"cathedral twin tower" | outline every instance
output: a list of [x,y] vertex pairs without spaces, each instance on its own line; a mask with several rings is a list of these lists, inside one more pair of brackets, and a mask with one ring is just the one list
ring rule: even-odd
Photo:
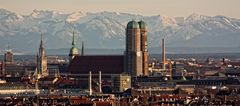
[[[121,66],[125,68],[124,69],[123,71],[132,76],[147,76],[149,75],[148,64],[148,58],[149,56],[147,46],[147,27],[145,22],[141,21],[137,22],[133,20],[133,21],[128,22],[126,30],[126,49],[124,53],[124,66]],[[74,34],[73,32],[73,37],[72,48],[70,49],[69,58],[69,62],[71,62],[77,55],[78,57],[78,50],[75,44]],[[103,70],[102,70],[103,72],[105,71]],[[103,60],[102,62],[104,62]],[[83,55],[83,52],[82,53]]]
[[147,46],[147,28],[146,23],[142,21],[138,22],[134,21],[130,21],[127,25],[126,32],[126,42],[125,59],[125,63],[124,61],[125,67],[125,71],[131,75],[134,76],[148,76],[149,73],[148,68],[148,55],[149,57]]

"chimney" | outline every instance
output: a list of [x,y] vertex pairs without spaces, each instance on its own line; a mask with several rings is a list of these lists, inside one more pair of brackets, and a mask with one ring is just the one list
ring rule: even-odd
[[101,75],[101,71],[99,71],[99,92],[102,93],[102,82]]
[[166,59],[165,54],[165,42],[163,37],[162,42],[162,68],[164,72],[166,71],[165,66],[165,57]]
[[91,97],[92,93],[92,75],[90,70],[89,72],[89,94]]

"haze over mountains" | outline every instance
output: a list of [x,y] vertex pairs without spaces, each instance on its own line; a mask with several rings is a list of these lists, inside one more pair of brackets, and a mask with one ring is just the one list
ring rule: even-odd
[[[85,48],[110,49],[125,49],[125,28],[128,21],[135,20],[144,20],[148,25],[148,44],[151,49],[150,51],[160,51],[161,40],[164,36],[166,39],[167,47],[174,49],[168,52],[179,53],[189,51],[185,48],[191,48],[195,49],[195,52],[240,52],[240,19],[235,19],[224,16],[215,16],[211,17],[197,14],[193,14],[186,18],[177,18],[160,15],[149,16],[145,16],[133,14],[113,12],[83,13],[79,11],[71,13],[63,13],[56,11],[47,11],[33,10],[33,12],[28,15],[21,15],[4,9],[0,9],[0,50],[6,49],[9,41],[10,47],[14,49],[14,51],[26,53],[36,53],[39,44],[41,32],[44,35],[45,48],[50,49],[71,48],[72,33],[73,29],[77,37],[78,45],[79,49],[81,46],[81,42],[84,41]],[[196,48],[202,48],[205,50],[198,49]]]

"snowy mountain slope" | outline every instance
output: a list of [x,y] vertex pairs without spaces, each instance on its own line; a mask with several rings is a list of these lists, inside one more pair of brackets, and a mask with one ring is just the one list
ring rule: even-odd
[[182,24],[178,24],[175,18],[160,15],[150,16],[145,16],[125,13],[111,12],[87,13],[78,12],[68,13],[64,13],[56,11],[47,11],[33,10],[33,12],[28,15],[21,15],[4,9],[0,9],[0,50],[6,48],[8,41],[12,49],[29,52],[36,52],[38,47],[41,33],[44,35],[45,44],[47,49],[60,48],[68,48],[71,46],[72,32],[74,31],[77,37],[78,47],[81,47],[81,42],[84,41],[86,48],[125,48],[125,28],[128,21],[135,20],[144,20],[148,25],[148,42],[150,47],[159,47],[161,44],[161,38],[165,37],[167,40],[167,46],[178,47],[240,47],[240,20],[226,17],[224,16],[217,16],[211,17],[197,14],[193,14],[183,20]]

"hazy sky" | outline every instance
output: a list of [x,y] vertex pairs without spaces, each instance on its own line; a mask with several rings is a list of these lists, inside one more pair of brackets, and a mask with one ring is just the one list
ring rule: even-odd
[[138,14],[147,15],[159,15],[157,14],[165,15],[173,17],[178,16],[187,16],[193,13],[198,13],[200,14],[213,16],[216,15],[224,15],[235,18],[240,18],[240,0],[0,0],[0,8],[4,8],[18,13],[25,14],[30,14],[34,9],[43,10],[55,10],[62,11],[66,13],[77,11],[90,12],[109,11],[122,12]]

